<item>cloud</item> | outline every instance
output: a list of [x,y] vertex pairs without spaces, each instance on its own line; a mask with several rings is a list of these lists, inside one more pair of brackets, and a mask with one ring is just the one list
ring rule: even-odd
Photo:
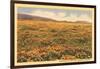
[[28,14],[38,16],[45,17],[57,20],[58,16],[58,15],[53,12],[49,11],[39,10],[35,10],[30,13]]
[[66,13],[62,12],[60,12],[56,14],[58,15],[58,16],[62,18],[66,16]]
[[85,14],[77,16],[78,15],[72,14],[68,17],[65,17],[64,20],[70,21],[74,21],[72,22],[77,21],[86,21],[91,22],[92,19],[88,17],[89,16]]
[[[86,14],[81,14],[77,16],[78,15],[74,13],[70,13],[70,14],[66,12],[55,12],[48,10],[50,11],[46,10],[41,10],[37,9],[39,10],[33,10],[32,12],[28,13],[25,14],[33,15],[34,17],[34,15],[37,16],[45,17],[49,18],[60,21],[87,21],[91,22],[92,19]],[[69,15],[68,16],[68,14],[69,14]],[[67,15],[67,16],[66,17],[66,15]]]

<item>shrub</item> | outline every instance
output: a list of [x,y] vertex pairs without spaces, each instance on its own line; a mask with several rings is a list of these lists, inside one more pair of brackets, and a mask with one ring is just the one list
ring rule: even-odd
[[83,59],[91,58],[92,57],[92,53],[88,52],[90,51],[86,51],[80,50],[82,51],[78,52],[75,54],[76,58]]
[[17,62],[27,62],[27,58],[24,56],[19,56]]
[[45,55],[42,55],[43,60],[47,61],[60,59],[61,58],[61,54],[54,52],[49,52]]

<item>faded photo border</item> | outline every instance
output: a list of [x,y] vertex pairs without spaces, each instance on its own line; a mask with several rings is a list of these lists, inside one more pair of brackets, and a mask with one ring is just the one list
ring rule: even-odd
[[[92,5],[88,5],[74,4],[66,4],[56,3],[52,3],[38,2],[32,2],[34,1],[30,2],[31,1],[27,2],[29,1],[11,1],[11,37],[10,35],[11,39],[11,42],[10,40],[11,44],[11,52],[10,50],[11,54],[11,60],[10,58],[11,62],[10,60],[11,64],[10,65],[11,69],[17,68],[21,68],[34,67],[50,66],[67,65],[82,64],[84,64],[96,63],[96,6]],[[87,60],[79,61],[81,60],[76,61],[72,61],[66,62],[67,61],[62,61],[58,62],[60,61],[57,62],[53,61],[47,62],[35,63],[35,65],[32,61],[32,63],[25,62],[27,63],[19,63],[18,65],[17,60],[17,56],[16,58],[17,54],[16,56],[17,51],[16,53],[17,49],[16,51],[17,48],[16,43],[16,33],[17,35],[16,30],[16,25],[17,27],[16,23],[17,19],[16,21],[16,9],[18,6],[17,7],[18,3],[20,6],[21,4],[28,5],[38,5],[36,6],[40,5],[47,6],[53,6],[51,7],[55,6],[58,7],[56,6],[61,7],[65,7],[63,8],[70,7],[68,8],[72,7],[76,8],[74,7],[85,9],[85,8],[88,9],[86,8],[93,9],[94,14],[93,15],[93,19],[92,30],[93,34],[92,32],[93,36],[92,40],[93,44],[92,42],[93,47],[92,45],[93,50],[92,48],[93,52],[92,53],[93,57],[92,60]]]

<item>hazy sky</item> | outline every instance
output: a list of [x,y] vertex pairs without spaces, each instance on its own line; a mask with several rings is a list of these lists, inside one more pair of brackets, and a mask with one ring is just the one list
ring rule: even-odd
[[71,9],[70,10],[64,9],[65,10],[60,9],[56,9],[42,8],[31,8],[27,7],[29,8],[25,7],[21,7],[17,9],[18,13],[20,13],[32,15],[38,16],[45,17],[53,19],[60,21],[64,21],[62,20],[67,21],[87,21],[92,22],[92,11],[90,10],[77,10],[73,9],[75,10]]

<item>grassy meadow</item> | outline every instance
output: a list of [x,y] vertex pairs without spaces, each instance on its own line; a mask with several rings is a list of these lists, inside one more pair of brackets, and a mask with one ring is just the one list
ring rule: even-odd
[[19,19],[17,25],[17,62],[31,62],[48,61],[65,60],[69,60],[84,59],[88,59],[92,58],[92,24],[90,23],[77,23],[71,22],[73,23],[64,22],[50,21],[28,20]]

